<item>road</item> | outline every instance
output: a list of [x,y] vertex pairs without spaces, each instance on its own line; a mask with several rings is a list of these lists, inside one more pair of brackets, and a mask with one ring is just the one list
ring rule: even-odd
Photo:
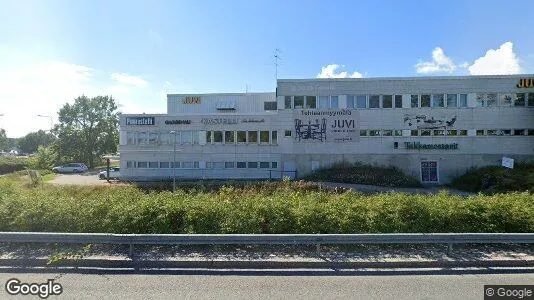
[[86,173],[76,174],[57,174],[55,178],[48,182],[55,185],[110,185],[106,180],[100,180],[98,177],[98,171],[91,171]]
[[[111,274],[87,274],[69,273],[65,274],[43,273],[22,273],[18,274],[0,273],[0,280],[3,286],[0,298],[9,298],[4,286],[8,279],[17,278],[24,282],[44,282],[48,279],[58,278],[54,281],[62,285],[63,293],[59,296],[51,296],[47,299],[179,299],[183,298],[208,299],[332,299],[483,299],[483,285],[488,284],[534,284],[534,274],[488,274],[446,275],[442,274],[390,275],[375,275],[367,273],[348,276],[298,275],[270,274],[272,275],[214,274],[207,272],[193,275]],[[10,296],[14,299],[21,299],[21,297]]]

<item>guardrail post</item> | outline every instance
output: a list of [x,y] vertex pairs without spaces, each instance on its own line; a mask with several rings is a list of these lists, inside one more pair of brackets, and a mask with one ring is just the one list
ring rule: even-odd
[[452,254],[453,249],[453,245],[454,244],[450,243],[448,245],[448,252],[447,250],[448,255]]
[[134,257],[134,246],[135,245],[131,244],[129,246],[129,256],[133,261]]

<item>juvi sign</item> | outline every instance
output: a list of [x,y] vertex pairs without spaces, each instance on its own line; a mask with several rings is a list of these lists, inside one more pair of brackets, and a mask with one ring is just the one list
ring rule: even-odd
[[296,136],[297,141],[307,140],[325,142],[346,142],[357,141],[359,137],[359,124],[358,111],[342,109],[340,110],[294,110],[293,114]]

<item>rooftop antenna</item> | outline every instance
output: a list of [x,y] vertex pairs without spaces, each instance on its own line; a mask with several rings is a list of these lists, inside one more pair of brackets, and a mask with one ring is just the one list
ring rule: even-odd
[[279,53],[281,51],[277,48],[276,50],[275,48],[275,55],[274,53],[275,63],[275,80],[277,80],[278,76],[278,65],[279,65],[278,61],[281,60]]

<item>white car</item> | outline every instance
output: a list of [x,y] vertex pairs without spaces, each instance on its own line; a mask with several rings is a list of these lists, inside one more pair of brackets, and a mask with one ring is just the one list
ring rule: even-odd
[[81,163],[70,163],[65,165],[59,166],[52,168],[52,171],[56,173],[80,173],[87,172],[88,168],[85,164]]
[[107,178],[107,170],[101,171],[98,175],[99,179],[119,179],[120,173],[120,168],[110,168],[109,173],[109,178]]

